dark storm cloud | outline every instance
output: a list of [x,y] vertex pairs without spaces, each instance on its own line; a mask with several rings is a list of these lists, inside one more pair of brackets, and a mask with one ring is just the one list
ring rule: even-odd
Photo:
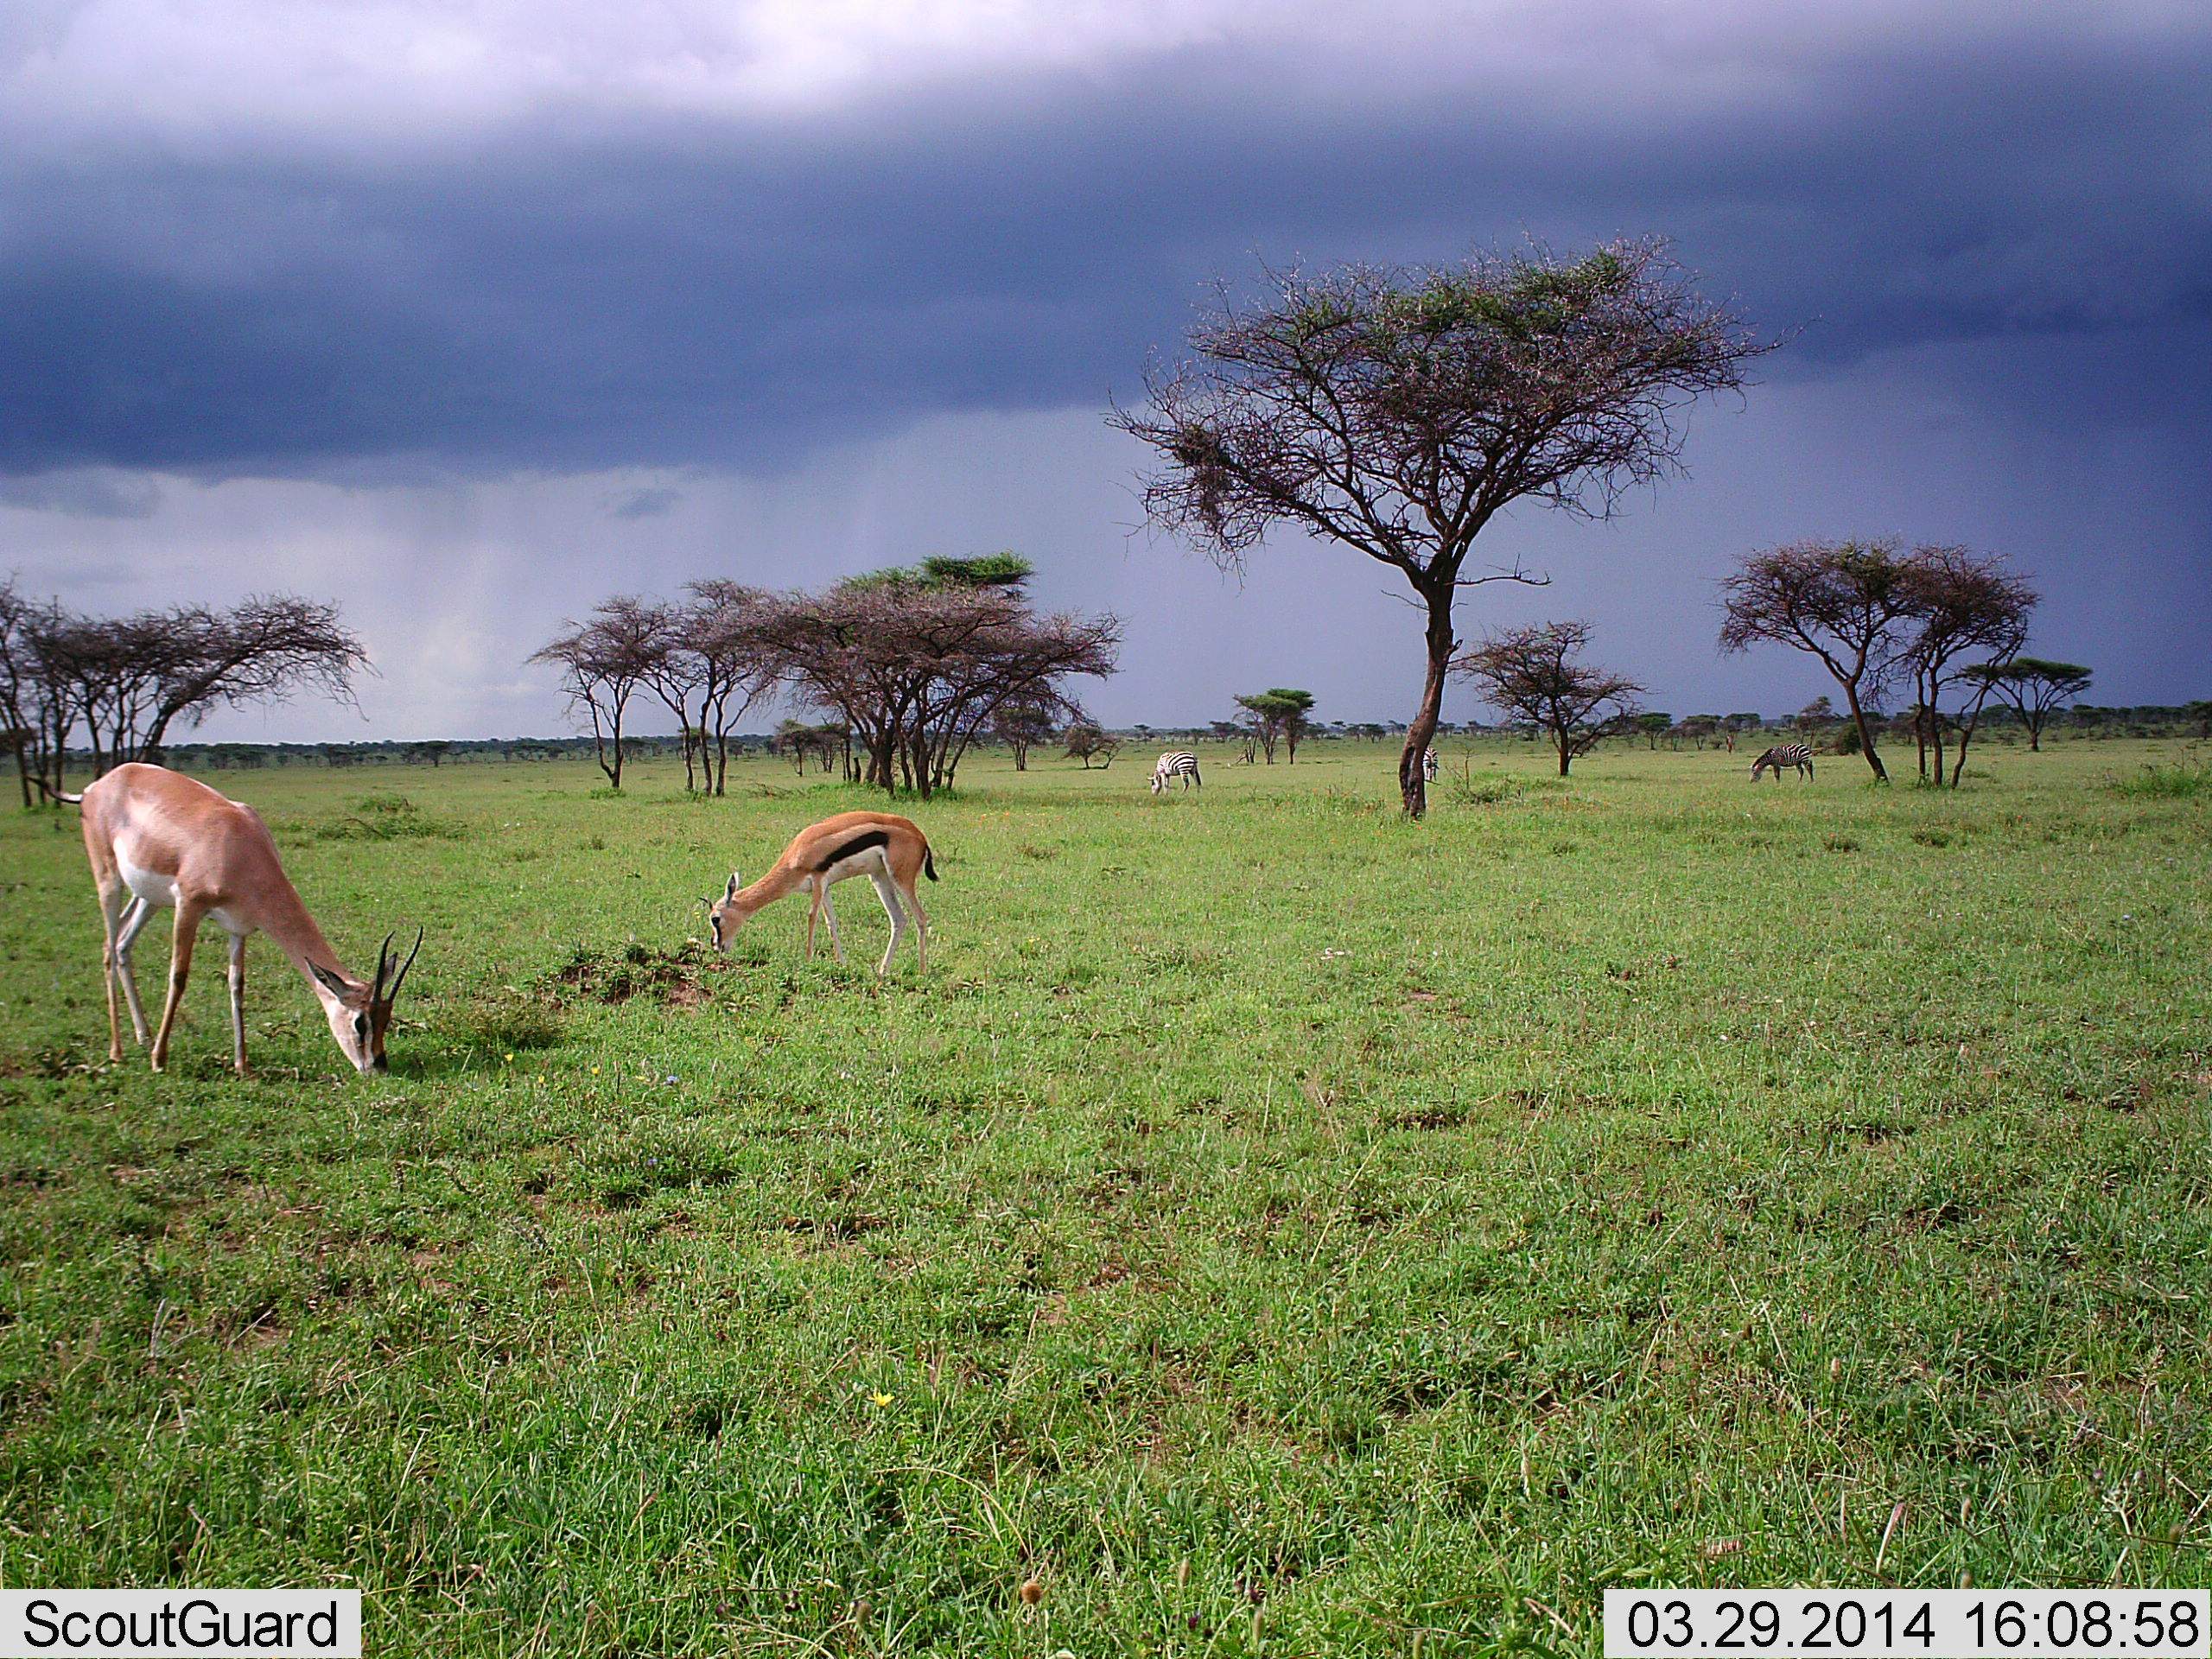
[[[138,140],[0,162],[6,260],[0,272],[0,471],[99,467],[355,480],[657,465],[782,467],[821,443],[882,433],[931,410],[1092,404],[1135,390],[1146,349],[1174,345],[1202,277],[1249,271],[1251,257],[1433,258],[1533,232],[1567,245],[1617,232],[1660,231],[1766,328],[1798,330],[1776,375],[1821,372],[1878,351],[1930,342],[2182,330],[2212,317],[2212,151],[2203,101],[2212,32],[2086,42],[1988,27],[1963,45],[1834,48],[1709,90],[1686,72],[1677,95],[1656,64],[1635,94],[1529,92],[1471,67],[1402,99],[1315,92],[1315,65],[1249,52],[1191,50],[1087,75],[1038,73],[982,101],[972,86],[815,118],[715,121],[543,115],[462,140],[309,161],[242,142],[210,158]],[[2201,399],[2204,365],[2188,351],[2063,385],[1992,377],[1987,396],[2082,416]]]

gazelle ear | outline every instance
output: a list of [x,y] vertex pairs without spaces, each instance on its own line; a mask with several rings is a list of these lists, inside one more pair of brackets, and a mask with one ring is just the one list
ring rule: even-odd
[[333,995],[341,998],[347,995],[351,988],[340,974],[314,963],[310,960],[308,963],[310,971],[319,983]]
[[739,891],[741,884],[741,874],[734,869],[729,878],[725,895],[725,899],[734,899]]

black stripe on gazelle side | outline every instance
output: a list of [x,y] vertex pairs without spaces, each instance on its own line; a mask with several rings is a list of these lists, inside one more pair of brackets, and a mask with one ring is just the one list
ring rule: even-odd
[[817,873],[826,872],[842,861],[877,848],[887,846],[889,839],[887,832],[878,830],[866,832],[846,842],[818,861],[814,868]]

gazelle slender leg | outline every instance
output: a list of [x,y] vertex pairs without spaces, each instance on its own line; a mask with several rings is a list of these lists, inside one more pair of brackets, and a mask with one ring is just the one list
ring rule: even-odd
[[245,961],[247,939],[244,934],[229,935],[227,974],[234,1055],[234,1070],[240,1077],[248,1075],[245,1027]]
[[844,963],[840,936],[830,894],[830,885],[826,880],[821,880],[819,890],[821,912],[827,924],[836,961],[841,965]]
[[149,918],[154,907],[145,900],[135,897],[121,918],[115,949],[117,971],[131,1020],[136,1042],[143,1048],[149,1045],[151,1034],[136,984],[132,953],[136,939]]
[[818,883],[810,883],[811,896],[807,926],[806,946],[806,960],[813,959],[816,926],[821,912],[824,890]]
[[151,1066],[156,1072],[164,1071],[168,1046],[188,979],[198,928],[206,907],[181,898],[176,907],[168,992],[163,1014],[151,1052]]
[[917,938],[918,972],[926,971],[926,942],[928,928],[928,919],[919,899],[918,884],[910,884],[903,889],[906,900],[912,913]]
[[129,906],[123,898],[126,889],[117,880],[102,880],[99,892],[103,923],[103,977],[111,1039],[110,1062],[122,1059],[117,982],[117,943],[119,917]]
[[899,901],[898,890],[893,879],[887,874],[871,872],[870,880],[890,919],[892,930],[891,938],[884,956],[879,965],[879,978],[887,976],[906,930],[906,918]]

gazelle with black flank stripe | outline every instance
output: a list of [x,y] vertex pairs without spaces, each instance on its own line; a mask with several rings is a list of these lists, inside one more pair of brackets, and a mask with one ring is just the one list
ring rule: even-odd
[[1162,753],[1156,763],[1150,785],[1153,794],[1158,795],[1166,789],[1172,779],[1180,778],[1185,789],[1194,785],[1203,787],[1197,755],[1188,751],[1170,751]]
[[1770,768],[1778,780],[1784,767],[1795,767],[1802,778],[1811,779],[1814,775],[1814,761],[1811,749],[1802,742],[1770,747],[1758,757],[1751,766],[1751,776],[1755,782],[1761,777],[1763,771]]
[[836,961],[844,961],[829,889],[837,882],[858,875],[868,876],[891,921],[892,938],[877,972],[887,974],[908,925],[903,905],[911,909],[916,935],[918,967],[925,969],[927,920],[915,887],[918,877],[938,880],[929,844],[917,825],[902,817],[868,811],[853,811],[834,816],[799,831],[769,872],[748,885],[734,871],[720,900],[706,900],[712,942],[716,950],[727,952],[738,929],[757,912],[790,893],[804,892],[810,895],[806,950],[811,958],[817,918],[826,919]]

